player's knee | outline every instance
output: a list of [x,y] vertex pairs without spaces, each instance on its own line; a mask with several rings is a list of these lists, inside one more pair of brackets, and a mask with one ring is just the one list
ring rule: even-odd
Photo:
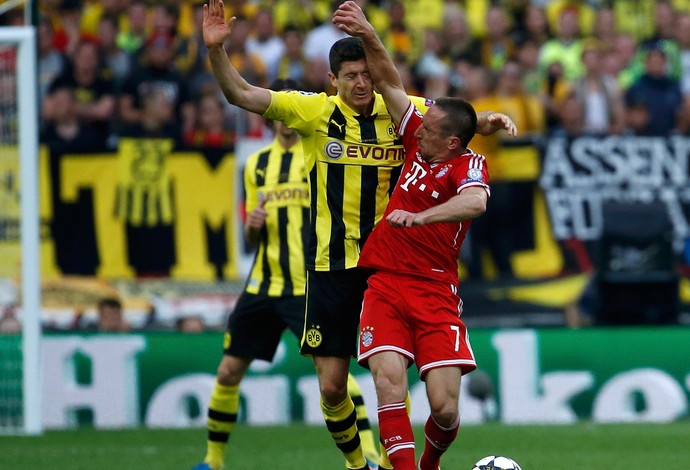
[[222,360],[218,368],[216,379],[219,384],[226,386],[230,386],[239,385],[246,371],[247,367],[242,361]]
[[405,381],[398,377],[391,376],[390,374],[379,373],[375,375],[374,380],[375,385],[380,404],[386,404],[404,401],[407,393]]
[[432,403],[430,405],[432,417],[436,423],[443,427],[450,427],[457,422],[459,411],[456,404],[448,401],[436,404]]
[[324,402],[330,406],[334,406],[342,402],[347,397],[347,380],[340,380],[332,378],[322,378],[319,383],[321,396]]

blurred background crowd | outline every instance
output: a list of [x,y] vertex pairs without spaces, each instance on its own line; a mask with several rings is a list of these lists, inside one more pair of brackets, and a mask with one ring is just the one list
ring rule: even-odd
[[[457,0],[359,0],[360,4],[382,37],[403,76],[409,93],[434,98],[446,95],[468,98],[478,109],[492,109],[510,114],[524,136],[563,133],[574,135],[585,133],[665,136],[675,132],[687,133],[690,127],[690,0]],[[39,59],[42,138],[46,144],[115,147],[119,135],[140,132],[171,134],[186,146],[228,146],[239,136],[260,136],[265,131],[261,120],[226,104],[210,71],[201,31],[203,1],[197,0],[40,0]],[[250,83],[266,86],[275,78],[299,79],[305,90],[333,92],[326,77],[329,46],[344,34],[333,27],[329,18],[338,1],[318,0],[280,0],[270,1],[226,0],[226,12],[239,18],[226,48],[231,61]]]
[[[409,93],[433,99],[445,95],[466,98],[479,110],[493,110],[511,115],[519,130],[519,139],[505,139],[505,135],[474,139],[471,148],[490,157],[492,174],[492,209],[473,226],[463,279],[539,277],[532,273],[516,273],[509,257],[537,238],[531,213],[541,169],[540,156],[550,138],[588,136],[647,136],[667,138],[690,135],[690,0],[358,0],[395,60]],[[242,138],[271,138],[263,119],[227,103],[211,71],[201,32],[203,0],[38,0],[38,69],[41,143],[54,155],[69,153],[116,152],[123,137],[172,139],[175,149],[215,149],[231,153]],[[304,91],[334,93],[327,76],[329,46],[345,35],[330,23],[331,15],[341,0],[225,0],[227,17],[236,16],[233,33],[225,46],[230,60],[248,82],[265,87],[278,77],[299,80]],[[567,269],[574,266],[576,272],[591,272],[592,265],[580,240],[559,240]],[[0,74],[0,106],[14,94],[13,75]],[[25,24],[22,9],[0,15],[3,25]],[[483,247],[491,250],[495,268],[489,275],[477,255]],[[12,138],[9,106],[0,118],[0,136]],[[677,245],[673,254],[690,267],[690,242],[684,255]],[[501,148],[529,149],[530,155],[512,151],[501,158]]]

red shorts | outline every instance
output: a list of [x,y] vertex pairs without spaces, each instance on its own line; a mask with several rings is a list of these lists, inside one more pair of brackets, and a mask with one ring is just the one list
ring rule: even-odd
[[382,351],[393,351],[407,357],[410,365],[415,362],[422,380],[430,369],[451,366],[461,367],[463,375],[477,368],[466,327],[461,319],[462,302],[457,293],[457,287],[443,282],[384,272],[377,272],[368,279],[369,286],[365,293],[360,322],[360,336],[358,346],[358,363],[368,368],[368,358]]

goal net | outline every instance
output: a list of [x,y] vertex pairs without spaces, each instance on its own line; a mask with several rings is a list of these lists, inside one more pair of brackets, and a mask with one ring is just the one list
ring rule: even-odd
[[0,27],[0,433],[18,433],[37,434],[42,431],[41,416],[40,341],[41,337],[40,314],[39,235],[38,184],[37,85],[35,35],[33,26]]

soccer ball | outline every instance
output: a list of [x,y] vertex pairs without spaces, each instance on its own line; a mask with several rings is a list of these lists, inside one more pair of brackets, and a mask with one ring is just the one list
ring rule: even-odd
[[474,466],[472,470],[522,470],[519,464],[509,458],[501,456],[487,456],[478,461]]

